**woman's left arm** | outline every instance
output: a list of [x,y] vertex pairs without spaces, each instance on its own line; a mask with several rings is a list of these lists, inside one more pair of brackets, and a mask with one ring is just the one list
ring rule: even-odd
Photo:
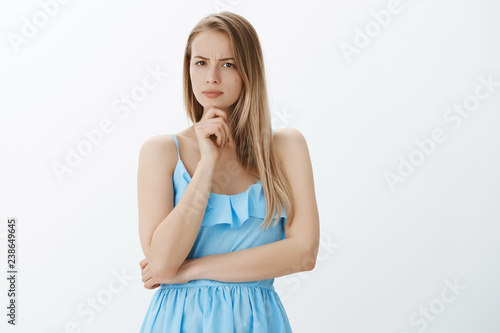
[[278,241],[250,248],[224,253],[205,256],[193,259],[193,264],[189,279],[208,279],[227,282],[241,282],[254,281],[268,279],[304,271],[308,271],[314,269],[317,254],[312,250],[308,250],[296,240],[288,239]]
[[312,166],[306,141],[301,132],[293,128],[275,129],[274,140],[275,148],[283,165],[293,193],[293,202],[295,213],[293,221],[288,221],[285,225],[285,239],[267,244],[231,252],[211,255],[193,259],[188,274],[190,279],[208,279],[227,282],[242,282],[263,280],[314,269],[319,248],[320,240],[319,215],[316,201]]

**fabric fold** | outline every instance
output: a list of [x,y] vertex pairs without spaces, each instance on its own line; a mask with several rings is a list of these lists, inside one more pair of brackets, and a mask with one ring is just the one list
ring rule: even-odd
[[[276,292],[272,289],[255,286],[237,286],[229,285],[225,286],[207,285],[206,286],[173,288],[159,288],[155,293],[141,329],[141,333],[172,332],[190,333],[197,332],[220,333],[290,333],[291,329],[286,312]],[[191,304],[202,304],[203,308],[190,306]],[[162,307],[162,302],[167,302]]]

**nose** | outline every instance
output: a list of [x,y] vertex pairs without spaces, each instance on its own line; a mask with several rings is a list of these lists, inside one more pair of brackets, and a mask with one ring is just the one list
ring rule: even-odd
[[219,74],[217,65],[210,67],[207,74],[207,83],[219,83]]

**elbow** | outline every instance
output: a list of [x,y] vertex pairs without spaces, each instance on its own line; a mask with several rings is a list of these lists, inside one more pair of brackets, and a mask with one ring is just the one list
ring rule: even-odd
[[172,266],[161,264],[166,261],[163,260],[159,262],[158,261],[154,261],[150,262],[151,270],[153,274],[153,275],[161,278],[168,279],[175,277],[177,273],[177,268],[171,267]]
[[165,269],[164,269],[160,272],[159,276],[165,279],[170,279],[174,278],[177,274],[177,269],[167,268]]
[[173,261],[168,254],[166,256],[165,254],[159,255],[158,251],[154,251],[151,247],[148,252],[149,255],[148,260],[151,270],[154,276],[166,279],[169,279],[176,276],[179,266],[174,266],[167,263],[171,263]]
[[306,252],[303,257],[302,260],[302,265],[303,271],[311,271],[315,268],[316,262],[316,257],[317,257],[314,253],[310,252]]
[[319,246],[314,245],[309,248],[305,250],[303,250],[302,263],[301,267],[302,266],[304,271],[311,271],[315,268],[317,259],[318,249],[319,251]]
[[170,279],[174,277],[177,273],[177,270],[167,266],[161,266],[157,265],[155,266],[151,266],[151,271],[153,271],[153,275],[165,279]]
[[295,258],[292,271],[295,273],[303,271],[311,271],[315,268],[316,264],[317,255],[319,247],[317,246],[303,246],[309,242],[302,239],[294,243],[293,247],[294,251],[293,256]]
[[152,268],[153,274],[161,278],[167,279],[171,279],[177,275],[178,267],[174,267],[167,265],[161,265],[157,266],[156,271]]

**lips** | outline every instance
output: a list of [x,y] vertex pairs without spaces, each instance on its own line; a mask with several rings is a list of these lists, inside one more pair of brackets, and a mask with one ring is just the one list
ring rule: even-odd
[[211,98],[217,97],[223,94],[221,91],[212,89],[208,89],[208,90],[203,91],[203,94],[208,97]]

